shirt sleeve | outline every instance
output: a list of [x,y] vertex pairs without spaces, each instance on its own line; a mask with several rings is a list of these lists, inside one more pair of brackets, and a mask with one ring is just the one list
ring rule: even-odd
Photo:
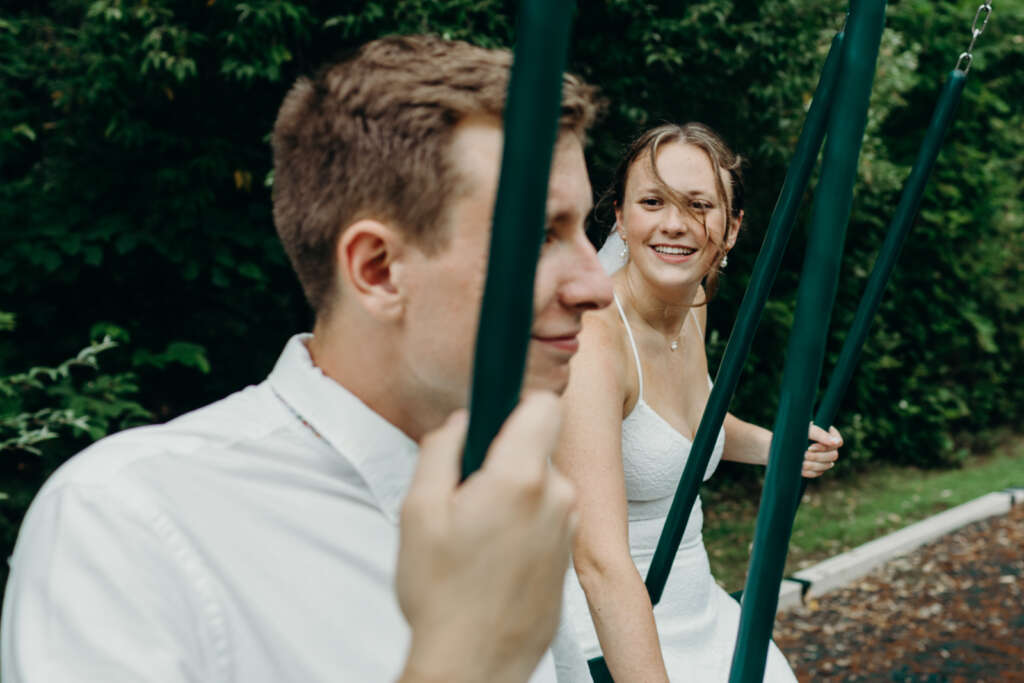
[[0,627],[2,678],[6,683],[60,683],[66,681],[158,681],[162,683],[227,680],[229,651],[214,588],[187,542],[165,515],[141,503],[113,493],[109,488],[66,485],[43,490],[26,515],[13,556]]

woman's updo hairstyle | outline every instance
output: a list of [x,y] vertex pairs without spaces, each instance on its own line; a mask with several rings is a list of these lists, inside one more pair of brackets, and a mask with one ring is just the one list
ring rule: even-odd
[[[650,171],[667,198],[678,206],[696,215],[687,197],[666,184],[657,169],[655,161],[662,145],[678,142],[692,145],[704,151],[711,162],[719,203],[729,206],[728,221],[739,219],[743,208],[744,196],[741,167],[745,159],[732,151],[715,131],[706,125],[698,122],[690,122],[683,124],[664,124],[644,132],[630,144],[626,154],[617,167],[611,184],[599,201],[598,210],[605,215],[611,214],[611,220],[607,220],[609,235],[614,228],[614,209],[622,205],[627,179],[634,162],[646,156]],[[705,277],[704,286],[708,301],[717,289],[720,262],[726,253],[723,244],[712,241],[718,252],[713,265]],[[727,171],[730,181],[731,201],[722,181],[722,170]],[[723,226],[723,236],[728,234],[729,224]]]

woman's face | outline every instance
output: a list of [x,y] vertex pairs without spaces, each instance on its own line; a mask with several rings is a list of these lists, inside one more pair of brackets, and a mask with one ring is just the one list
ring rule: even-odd
[[[651,171],[648,153],[638,157],[629,169],[621,205],[616,208],[618,228],[629,248],[630,260],[645,278],[658,286],[675,287],[699,283],[721,256],[720,247],[727,251],[733,246],[741,218],[732,219],[727,232],[726,219],[730,216],[728,204],[731,198],[719,196],[711,161],[703,150],[686,142],[665,143],[659,148],[656,163],[658,173],[665,184],[674,191],[675,197],[670,196]],[[722,171],[721,185],[729,191],[728,171]]]

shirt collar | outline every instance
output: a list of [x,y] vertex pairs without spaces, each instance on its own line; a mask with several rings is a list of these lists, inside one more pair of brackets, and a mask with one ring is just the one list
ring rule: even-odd
[[298,334],[289,340],[268,379],[270,386],[282,401],[321,438],[352,463],[365,481],[381,509],[391,521],[397,523],[399,512],[415,470],[418,451],[418,445],[399,429],[375,412],[339,383],[323,374],[313,363],[306,344],[312,338],[312,334]]

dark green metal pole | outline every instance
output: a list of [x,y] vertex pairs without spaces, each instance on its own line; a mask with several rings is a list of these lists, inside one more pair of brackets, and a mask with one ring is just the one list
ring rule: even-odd
[[646,584],[653,605],[659,601],[709,460],[741,373],[763,310],[791,235],[797,213],[825,134],[830,103],[839,65],[839,55],[844,33],[839,33],[834,38],[792,159],[742,302],[710,395],[646,578]]
[[[966,73],[955,69],[950,75],[941,93],[916,161],[907,180],[899,203],[892,218],[886,238],[880,250],[857,311],[814,419],[815,424],[826,430],[834,423],[840,404],[855,371],[872,322],[882,299],[886,287],[917,213],[929,177],[955,113],[966,83]],[[807,487],[808,480],[804,478],[796,504],[798,508]]]
[[532,321],[533,286],[538,256],[543,239],[549,172],[558,129],[562,87],[574,3],[570,0],[524,0],[520,7],[517,36],[505,110],[503,155],[491,237],[490,256],[477,335],[470,403],[470,420],[462,469],[463,480],[481,466],[490,443],[519,399]]
[[822,175],[815,194],[809,240],[798,293],[794,325],[787,350],[779,408],[770,449],[766,480],[756,525],[754,547],[742,603],[739,632],[730,675],[730,683],[754,683],[762,680],[800,483],[800,471],[807,444],[807,430],[820,377],[830,316],[836,293],[843,244],[851,207],[860,147],[866,125],[868,104],[885,16],[885,0],[852,0],[836,89],[822,165]]
[[878,309],[890,277],[918,211],[924,191],[966,83],[966,73],[955,69],[950,74],[940,96],[915,163],[908,178],[858,308],[815,418],[815,423],[826,429],[832,424],[838,412],[839,406],[855,370],[872,321]]

